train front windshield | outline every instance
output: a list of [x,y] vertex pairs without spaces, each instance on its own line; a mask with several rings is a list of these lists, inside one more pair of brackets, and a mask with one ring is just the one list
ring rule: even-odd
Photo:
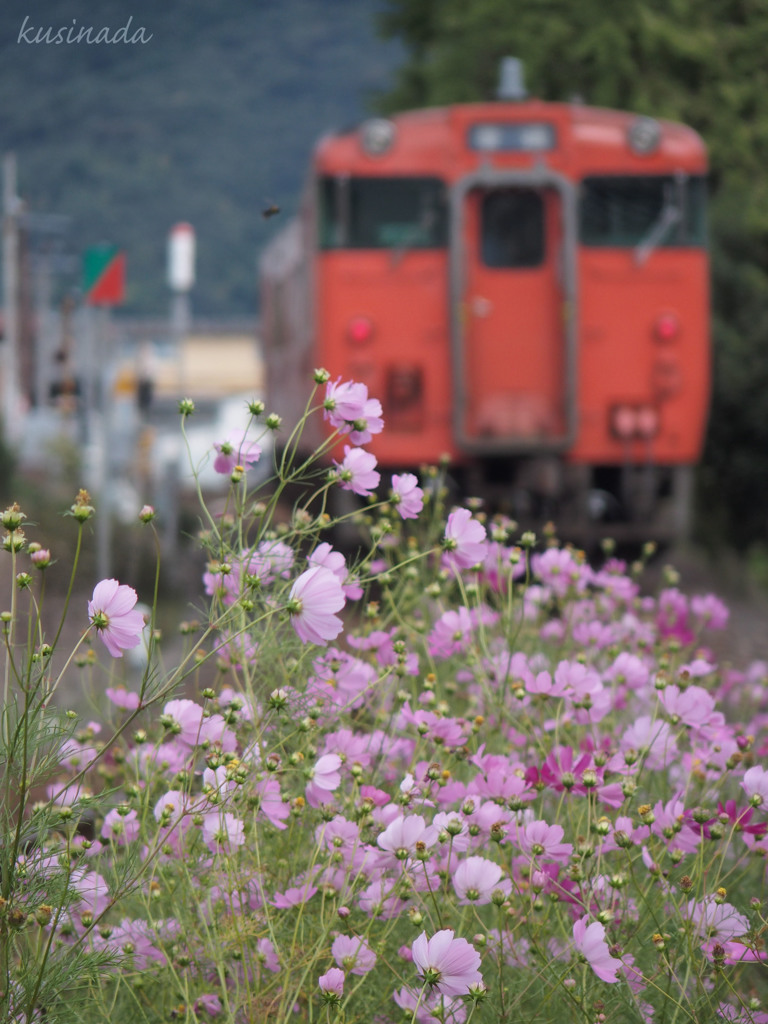
[[658,247],[702,246],[706,243],[706,183],[703,177],[673,176],[595,176],[585,178],[580,184],[579,236],[582,245],[597,247],[641,247],[652,234]]
[[319,184],[320,216],[320,249],[417,249],[444,248],[447,243],[447,200],[445,183],[438,178],[426,177],[340,177],[321,178]]

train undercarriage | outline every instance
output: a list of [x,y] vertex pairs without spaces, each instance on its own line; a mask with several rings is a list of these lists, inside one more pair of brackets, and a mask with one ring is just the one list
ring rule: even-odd
[[508,515],[516,521],[521,529],[541,527],[546,522],[553,522],[561,539],[590,547],[607,536],[620,543],[643,543],[650,541],[667,544],[686,541],[690,530],[693,472],[691,466],[626,465],[600,466],[567,464],[555,456],[540,456],[532,458],[481,458],[453,474],[457,495],[481,497],[487,510]]

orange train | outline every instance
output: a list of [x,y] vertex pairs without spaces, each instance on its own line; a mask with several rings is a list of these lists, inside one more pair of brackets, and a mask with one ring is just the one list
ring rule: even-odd
[[363,381],[384,407],[385,430],[369,444],[383,470],[402,471],[449,456],[453,475],[465,493],[489,497],[522,520],[554,516],[563,534],[578,540],[602,531],[624,539],[674,538],[686,532],[692,468],[702,453],[710,393],[709,272],[706,239],[706,149],[699,135],[687,126],[576,103],[551,103],[525,98],[511,67],[512,83],[498,101],[411,111],[320,140],[314,152],[299,215],[270,243],[261,260],[262,330],[270,404],[293,422],[301,413],[313,368],[323,366],[335,377]]

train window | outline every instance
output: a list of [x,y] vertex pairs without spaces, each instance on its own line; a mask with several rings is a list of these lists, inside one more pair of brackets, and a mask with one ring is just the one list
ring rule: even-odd
[[358,249],[417,249],[446,247],[447,241],[447,198],[445,183],[438,178],[416,177],[389,178],[375,177],[328,177],[319,180],[320,221],[320,248],[325,249],[347,248]]
[[632,247],[650,244],[654,247],[703,246],[706,240],[705,218],[706,184],[702,177],[670,176],[590,177],[581,182],[579,224],[580,242],[587,246]]
[[482,196],[481,209],[481,257],[485,266],[493,268],[522,268],[539,266],[543,262],[545,253],[545,224],[543,199],[540,193],[530,189],[506,188],[487,192]]

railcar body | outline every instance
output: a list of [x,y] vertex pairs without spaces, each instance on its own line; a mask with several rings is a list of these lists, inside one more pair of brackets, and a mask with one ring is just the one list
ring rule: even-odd
[[686,126],[583,105],[521,100],[412,111],[321,140],[315,150],[299,215],[274,239],[261,260],[262,329],[270,404],[288,417],[300,415],[313,368],[322,365],[335,377],[363,381],[384,406],[385,430],[369,444],[383,469],[397,471],[449,457],[455,474],[469,493],[496,497],[520,518],[553,514],[564,533],[582,536],[607,519],[616,536],[674,537],[686,529],[691,469],[702,454],[710,391],[709,277],[705,219],[707,156],[701,137]]

